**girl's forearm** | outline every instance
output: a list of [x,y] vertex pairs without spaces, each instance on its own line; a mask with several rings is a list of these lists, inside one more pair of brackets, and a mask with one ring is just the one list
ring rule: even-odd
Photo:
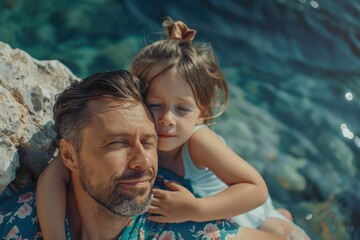
[[66,185],[69,180],[70,176],[68,169],[64,165],[60,157],[58,155],[42,173],[38,179],[36,193],[36,206],[39,223],[45,240],[66,240],[65,231],[65,227],[66,197],[67,192]]
[[65,182],[59,180],[56,184],[53,180],[49,181],[47,175],[51,175],[48,173],[43,173],[40,177],[37,184],[36,197],[36,205],[38,218],[42,233],[45,240],[66,240],[65,231],[65,226],[64,219],[65,221],[66,201],[66,187]]
[[196,199],[196,209],[194,212],[192,220],[197,222],[214,220],[219,219],[225,219],[230,218],[249,211],[256,208],[263,204],[266,200],[268,196],[268,192],[266,187],[260,187],[256,185],[247,183],[242,183],[233,185],[221,192],[215,195],[205,198],[200,198]]

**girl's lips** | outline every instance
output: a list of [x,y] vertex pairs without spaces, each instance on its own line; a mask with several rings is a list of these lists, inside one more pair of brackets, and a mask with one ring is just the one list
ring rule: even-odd
[[158,134],[158,137],[163,138],[170,138],[175,137],[175,135],[169,134]]

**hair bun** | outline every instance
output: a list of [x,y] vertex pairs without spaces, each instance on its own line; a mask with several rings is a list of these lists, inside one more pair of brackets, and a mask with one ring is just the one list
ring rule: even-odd
[[186,24],[180,21],[174,21],[170,19],[168,19],[163,22],[163,25],[167,32],[169,40],[170,39],[178,39],[190,41],[194,41],[192,40],[194,39],[196,34],[196,30],[195,30],[188,28]]

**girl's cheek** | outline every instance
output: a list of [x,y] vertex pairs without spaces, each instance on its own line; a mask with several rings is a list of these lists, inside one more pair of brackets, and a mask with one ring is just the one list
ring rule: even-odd
[[159,121],[155,118],[154,117],[156,131],[160,130],[159,129]]
[[156,124],[157,122],[158,124],[159,116],[158,112],[154,111],[151,111],[151,113]]

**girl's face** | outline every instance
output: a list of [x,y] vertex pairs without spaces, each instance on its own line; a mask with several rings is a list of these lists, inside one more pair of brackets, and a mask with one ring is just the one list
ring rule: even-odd
[[194,95],[182,76],[171,70],[168,70],[152,80],[146,100],[146,104],[150,110],[154,118],[158,136],[158,150],[163,151],[171,151],[177,149],[189,139],[195,126],[201,122],[201,111],[197,106],[195,100]]

